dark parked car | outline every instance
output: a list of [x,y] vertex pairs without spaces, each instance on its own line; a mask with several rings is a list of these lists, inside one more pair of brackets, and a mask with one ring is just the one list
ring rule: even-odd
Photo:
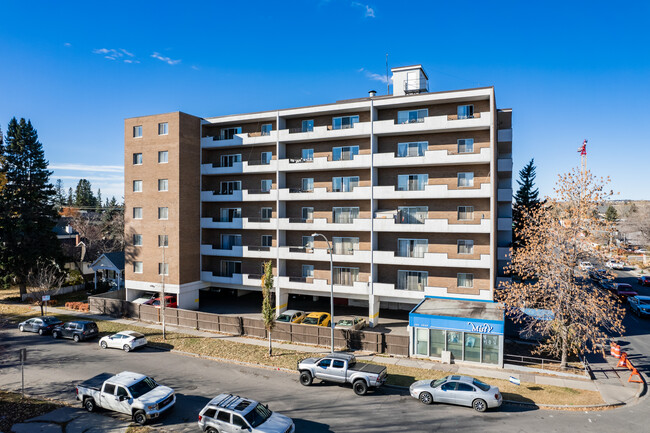
[[639,294],[631,288],[633,287],[629,284],[623,283],[614,283],[614,293],[622,302],[626,301],[628,297],[633,297]]
[[76,342],[93,338],[98,337],[98,328],[95,322],[89,321],[74,321],[70,322],[67,322],[61,325],[57,326],[51,331],[54,338],[67,338],[72,339]]
[[29,331],[30,332],[36,332],[40,335],[44,335],[51,332],[54,327],[61,324],[63,322],[56,317],[50,316],[43,316],[29,319],[23,322],[19,323],[18,327],[21,332]]
[[642,285],[643,286],[650,286],[650,276],[639,276],[637,280],[638,284]]

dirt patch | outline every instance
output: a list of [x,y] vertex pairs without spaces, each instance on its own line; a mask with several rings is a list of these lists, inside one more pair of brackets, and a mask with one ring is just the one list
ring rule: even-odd
[[8,392],[0,390],[0,431],[5,432],[9,432],[12,425],[19,423],[31,418],[45,414],[63,406],[55,402],[27,397],[23,398],[19,393]]

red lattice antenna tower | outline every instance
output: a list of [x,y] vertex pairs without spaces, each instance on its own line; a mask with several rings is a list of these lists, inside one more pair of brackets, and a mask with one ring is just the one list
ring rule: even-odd
[[585,139],[582,144],[578,151],[580,153],[581,157],[581,162],[582,170],[583,174],[585,174],[587,170],[587,152],[586,148],[587,144],[587,140]]

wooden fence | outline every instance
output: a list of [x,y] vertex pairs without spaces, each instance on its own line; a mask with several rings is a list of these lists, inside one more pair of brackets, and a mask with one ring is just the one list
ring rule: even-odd
[[[223,315],[172,308],[166,308],[165,313],[165,324],[227,334],[263,338],[269,338],[262,319]],[[335,329],[334,338],[334,347],[405,356],[409,356],[409,337],[402,335],[394,335],[371,331]],[[90,311],[115,317],[123,317],[148,322],[161,323],[161,309],[148,305],[136,304],[120,299],[92,296],[89,299]],[[272,335],[272,339],[294,343],[329,346],[331,339],[331,329],[327,327],[313,326],[289,323],[276,323]]]

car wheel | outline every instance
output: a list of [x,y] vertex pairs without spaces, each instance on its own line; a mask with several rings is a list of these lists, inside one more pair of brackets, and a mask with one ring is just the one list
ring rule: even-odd
[[485,401],[481,399],[475,399],[472,405],[475,410],[479,412],[485,412],[487,408],[487,405]]
[[353,389],[355,393],[356,394],[361,396],[366,394],[368,388],[366,382],[363,380],[358,380],[353,383]]
[[107,343],[105,341],[101,341],[100,344],[100,345],[102,349],[106,349],[107,347]]
[[86,398],[84,401],[83,405],[85,409],[89,412],[93,412],[95,409],[95,403],[93,399],[91,398]]
[[218,430],[217,430],[213,428],[208,428],[206,431],[206,433],[219,433]]
[[124,352],[130,352],[131,349],[129,345],[124,345],[123,348]]
[[43,329],[39,329],[38,332],[39,335],[42,336],[43,336],[45,332],[44,331]]
[[20,332],[24,332],[24,326],[21,325],[19,328]]
[[59,333],[57,332],[53,332],[52,335],[54,339],[58,339],[59,337]]
[[428,392],[424,392],[420,394],[419,399],[423,404],[431,404],[433,401],[432,395]]
[[147,421],[147,419],[144,411],[140,410],[137,410],[133,415],[133,421],[140,425],[145,425]]
[[73,337],[73,341],[76,343],[78,343],[80,340],[80,338],[78,334],[75,334]]
[[311,373],[310,373],[306,371],[300,373],[300,383],[304,386],[309,386],[312,384],[313,380]]

